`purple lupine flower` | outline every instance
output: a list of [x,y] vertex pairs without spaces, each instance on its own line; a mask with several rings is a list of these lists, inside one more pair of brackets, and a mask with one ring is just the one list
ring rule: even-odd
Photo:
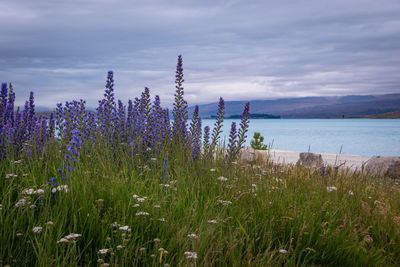
[[3,114],[4,110],[5,111],[7,104],[7,100],[8,92],[7,83],[3,83],[1,84],[0,101],[0,120],[2,120]]
[[187,110],[187,103],[183,97],[184,93],[183,82],[184,82],[183,75],[183,66],[182,57],[180,54],[178,57],[178,61],[176,69],[176,81],[175,79],[176,89],[175,98],[173,112],[172,111],[173,117],[173,123],[172,136],[173,140],[177,143],[184,144],[186,143],[187,135],[187,121],[188,117]]
[[210,146],[210,127],[208,126],[207,125],[204,129],[204,133],[203,148],[204,152],[203,152],[206,158],[209,154]]
[[231,127],[229,138],[227,154],[227,158],[229,163],[235,160],[236,156],[237,135],[236,124],[235,122],[234,122],[232,122]]
[[48,134],[49,138],[53,138],[55,135],[55,127],[54,112],[51,112],[49,120],[49,126],[47,136]]
[[217,114],[216,122],[215,122],[213,131],[212,131],[210,144],[208,148],[207,152],[205,155],[206,158],[211,158],[213,153],[215,149],[218,144],[219,139],[222,132],[221,127],[222,129],[223,123],[223,118],[225,111],[225,103],[222,97],[220,97]]
[[247,137],[246,134],[248,130],[249,124],[249,118],[250,104],[248,101],[245,105],[244,111],[243,112],[239,130],[238,134],[238,138],[236,150],[236,154],[238,154],[241,149],[242,149],[244,144]]
[[168,161],[167,157],[165,157],[163,165],[163,173],[161,179],[161,183],[167,183],[168,181],[169,176]]
[[192,150],[192,156],[194,160],[197,160],[199,155],[201,143],[201,119],[199,116],[199,108],[196,104],[195,108],[190,126],[189,131],[189,138],[190,146]]

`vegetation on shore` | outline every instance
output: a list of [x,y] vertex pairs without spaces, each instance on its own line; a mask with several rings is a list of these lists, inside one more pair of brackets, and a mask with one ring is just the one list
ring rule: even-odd
[[183,98],[183,79],[182,58],[178,58],[175,101],[173,113],[174,123],[170,125],[167,110],[161,108],[158,96],[151,105],[148,88],[141,97],[129,103],[127,111],[122,103],[114,101],[112,71],[108,75],[105,96],[100,102],[96,113],[86,111],[83,101],[75,101],[57,105],[57,111],[47,119],[34,114],[33,93],[24,111],[13,113],[13,92],[6,99],[2,90],[0,133],[0,225],[0,265],[21,266],[257,266],[400,266],[400,188],[398,182],[343,170],[329,173],[307,168],[275,166],[270,162],[238,162],[240,150],[244,143],[248,125],[249,105],[245,106],[241,125],[232,124],[226,152],[219,139],[223,119],[224,101],[220,98],[218,115],[213,130],[206,126],[203,132],[197,111],[187,126],[187,105]]

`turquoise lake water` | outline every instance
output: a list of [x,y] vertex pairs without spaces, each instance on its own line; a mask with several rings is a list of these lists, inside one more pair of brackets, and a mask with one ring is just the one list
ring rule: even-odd
[[[255,120],[251,120],[246,144],[249,145],[255,131],[260,132],[264,139],[264,143],[269,144],[273,142],[272,149],[298,151],[302,152],[335,153],[350,154],[367,156],[380,155],[400,156],[400,119],[389,119],[385,120],[367,119],[259,119]],[[232,120],[226,119],[224,122],[223,133],[227,142],[231,124],[234,121],[239,124],[241,120]],[[207,125],[211,127],[215,121],[206,119],[201,122],[204,129]]]

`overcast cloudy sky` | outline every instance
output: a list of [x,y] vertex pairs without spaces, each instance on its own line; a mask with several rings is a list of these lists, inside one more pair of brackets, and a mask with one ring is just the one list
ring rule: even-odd
[[37,105],[55,107],[55,102],[84,98],[92,108],[102,96],[107,70],[115,70],[116,96],[126,101],[139,95],[145,85],[150,87],[152,94],[159,94],[164,105],[170,105],[174,92],[174,78],[177,55],[182,54],[184,61],[186,99],[190,104],[214,102],[221,96],[228,100],[266,99],[270,98],[329,95],[400,93],[400,0],[390,0],[297,1],[291,0],[272,1],[232,0],[228,1],[208,0],[197,1],[183,0],[136,1],[110,0],[34,0],[1,0],[0,8],[0,81],[13,83],[17,96],[17,104],[22,105],[32,89],[35,93]]

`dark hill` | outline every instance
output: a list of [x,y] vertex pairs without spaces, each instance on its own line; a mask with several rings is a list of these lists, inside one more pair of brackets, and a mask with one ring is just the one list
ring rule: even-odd
[[[323,118],[362,117],[397,111],[400,111],[400,94],[388,94],[386,95],[366,95],[362,96],[356,95],[343,96],[319,97],[287,98],[272,100],[254,100],[250,101],[250,112],[253,114],[267,114],[284,118]],[[247,101],[226,101],[226,117],[238,115],[242,113],[244,105]],[[217,103],[209,103],[211,104],[200,105],[200,114],[203,118],[210,117],[216,114],[217,110]],[[190,107],[190,114],[193,110],[193,107]]]

